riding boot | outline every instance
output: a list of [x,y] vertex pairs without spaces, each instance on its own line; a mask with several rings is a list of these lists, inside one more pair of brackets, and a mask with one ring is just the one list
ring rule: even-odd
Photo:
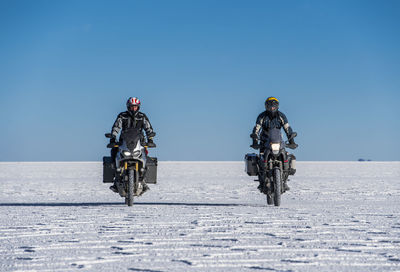
[[259,186],[257,188],[262,194],[264,190],[263,191],[263,187],[264,187],[262,183],[260,182]]
[[124,188],[124,184],[121,182],[116,180],[114,183],[115,187],[116,185],[117,191],[121,197],[125,197],[127,193]]
[[284,181],[283,185],[284,191],[289,191],[290,189],[291,188],[287,185],[287,181]]
[[268,182],[268,179],[266,183],[265,183],[261,181],[260,182],[259,186],[256,188],[262,193],[267,193],[268,191],[269,186],[270,186]]
[[111,186],[108,188],[114,192],[114,193],[118,193],[118,190],[115,184]]
[[118,193],[118,188],[116,182],[117,184],[117,181],[115,177],[114,178],[114,184],[108,188],[115,193]]
[[144,181],[143,183],[143,193],[151,189],[149,187]]
[[149,190],[150,190],[149,186],[143,181],[141,183],[143,188],[142,189],[142,190],[138,196],[144,195],[142,194],[144,193]]

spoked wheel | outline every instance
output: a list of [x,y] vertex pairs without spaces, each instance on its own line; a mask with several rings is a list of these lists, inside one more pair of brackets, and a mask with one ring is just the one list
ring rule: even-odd
[[132,169],[129,170],[128,184],[127,188],[128,190],[125,203],[129,206],[132,206],[133,204],[134,191],[135,171]]
[[273,173],[273,177],[274,195],[273,193],[274,205],[276,206],[280,206],[281,200],[281,173],[279,168],[274,168]]

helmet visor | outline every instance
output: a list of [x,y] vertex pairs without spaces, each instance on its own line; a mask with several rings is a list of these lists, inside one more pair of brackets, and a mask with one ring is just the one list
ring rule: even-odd
[[278,102],[274,100],[270,101],[267,101],[266,105],[266,109],[270,111],[276,111],[279,107],[279,102]]

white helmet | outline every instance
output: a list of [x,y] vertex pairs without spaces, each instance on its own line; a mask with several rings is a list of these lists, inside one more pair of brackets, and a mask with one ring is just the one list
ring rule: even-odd
[[141,102],[138,98],[134,97],[129,97],[129,98],[126,103],[127,109],[130,110],[130,107],[134,106],[138,106],[138,110],[139,110],[141,103]]

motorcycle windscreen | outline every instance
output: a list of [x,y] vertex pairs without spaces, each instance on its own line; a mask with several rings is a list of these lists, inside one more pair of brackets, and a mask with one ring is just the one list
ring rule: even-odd
[[271,128],[268,134],[269,142],[272,143],[281,143],[282,141],[282,137],[281,130],[276,128],[273,128],[272,130]]
[[124,130],[121,134],[121,138],[124,143],[126,143],[127,146],[129,150],[133,150],[136,146],[138,141],[141,139],[141,135],[142,135],[140,130],[136,128],[131,128]]

